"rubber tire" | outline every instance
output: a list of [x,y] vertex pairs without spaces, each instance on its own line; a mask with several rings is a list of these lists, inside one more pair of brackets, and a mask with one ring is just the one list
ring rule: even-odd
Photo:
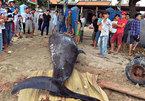
[[129,63],[127,64],[126,69],[126,75],[129,80],[136,85],[137,84],[139,84],[141,86],[145,86],[145,80],[140,82],[138,81],[137,81],[131,77],[130,71],[132,66],[136,64],[140,65],[145,68],[145,58],[144,57],[142,58],[138,58],[133,60]]
[[133,59],[144,58],[145,56],[144,55],[140,55],[138,56],[137,56]]

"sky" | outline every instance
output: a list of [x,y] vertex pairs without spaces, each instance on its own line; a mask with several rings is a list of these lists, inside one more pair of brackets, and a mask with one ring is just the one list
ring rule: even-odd
[[142,0],[138,2],[140,5],[141,6],[145,6],[145,0]]
[[[145,6],[145,0],[142,0],[137,3],[141,5],[139,6]],[[112,4],[115,5],[116,5],[117,1],[118,0],[113,0]],[[125,4],[130,0],[122,0],[123,5],[125,2]]]

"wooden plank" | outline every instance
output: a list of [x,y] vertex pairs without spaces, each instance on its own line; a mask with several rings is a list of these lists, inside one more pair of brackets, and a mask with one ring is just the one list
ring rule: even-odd
[[98,83],[103,87],[106,88],[116,91],[117,91],[121,93],[133,96],[138,98],[145,99],[145,91],[141,90],[143,91],[138,90],[136,87],[136,90],[134,86],[134,88],[132,88],[129,86],[124,86],[117,84],[111,82],[106,80],[103,80]]

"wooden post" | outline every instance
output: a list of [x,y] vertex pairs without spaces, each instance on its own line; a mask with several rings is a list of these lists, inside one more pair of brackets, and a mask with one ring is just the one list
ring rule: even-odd
[[50,8],[50,4],[49,0],[48,1],[48,10]]
[[134,88],[133,86],[133,88],[128,86],[124,86],[119,84],[116,84],[106,80],[102,80],[102,82],[101,80],[99,84],[103,87],[106,88],[116,91],[117,91],[124,94],[130,95],[135,97],[140,98],[145,100],[145,92],[143,89],[142,91],[138,90],[136,89],[138,88]]
[[96,7],[96,17],[98,17],[98,7]]
[[57,6],[55,6],[55,10],[57,10]]
[[83,7],[81,7],[81,14],[83,11]]

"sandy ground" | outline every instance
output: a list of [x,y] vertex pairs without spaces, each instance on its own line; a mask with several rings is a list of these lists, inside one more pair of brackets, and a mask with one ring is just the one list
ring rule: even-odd
[[[15,83],[22,81],[24,79],[35,71],[43,70],[44,71],[48,71],[53,68],[53,65],[50,58],[49,48],[48,41],[48,37],[42,37],[40,36],[40,32],[36,32],[34,38],[30,38],[16,39],[15,37],[14,44],[8,48],[10,50],[14,52],[11,54],[7,54],[3,52],[0,53],[0,58],[2,58],[6,59],[5,61],[1,62],[0,63],[0,101],[17,101],[17,95],[13,96],[11,95],[11,91]],[[84,40],[84,42],[80,44],[79,45],[78,47],[86,52],[86,55],[80,54],[78,57],[77,63],[75,66],[79,71],[83,72],[87,72],[93,73],[99,75],[99,80],[104,80],[102,79],[108,80],[112,82],[117,83],[121,85],[126,85],[134,88],[135,89],[140,90],[138,91],[145,89],[144,87],[139,87],[132,84],[126,77],[125,72],[125,68],[128,62],[129,62],[129,58],[127,56],[127,52],[126,54],[112,55],[107,54],[107,58],[103,59],[98,57],[97,53],[99,53],[99,48],[93,49],[91,45],[90,47],[91,41],[92,40]],[[123,94],[110,90],[104,89],[106,92],[108,96],[110,101],[144,101],[140,99],[139,99]],[[85,31],[85,36],[91,36],[92,32],[92,30],[86,28]]]

